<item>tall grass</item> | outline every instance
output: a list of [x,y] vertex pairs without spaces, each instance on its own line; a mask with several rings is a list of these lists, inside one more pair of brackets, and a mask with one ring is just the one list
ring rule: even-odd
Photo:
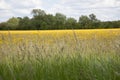
[[[120,36],[114,36],[110,38],[105,37],[100,39],[96,38],[96,36],[95,36],[90,39],[82,39],[78,38],[78,35],[74,32],[73,34],[74,38],[71,38],[71,36],[65,36],[61,38],[53,38],[49,36],[44,36],[41,40],[41,36],[34,37],[31,36],[31,40],[25,40],[28,38],[26,38],[18,43],[15,43],[11,34],[9,38],[8,36],[5,40],[6,36],[2,36],[2,40],[4,44],[0,44],[0,80],[120,80]],[[53,39],[51,43],[47,43],[45,39]],[[32,38],[34,39],[33,41]]]

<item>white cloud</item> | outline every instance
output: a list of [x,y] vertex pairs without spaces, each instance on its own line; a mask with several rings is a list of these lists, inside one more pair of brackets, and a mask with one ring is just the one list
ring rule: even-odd
[[88,15],[92,13],[96,14],[99,19],[104,20],[116,20],[120,19],[120,16],[118,15],[120,12],[119,13],[120,9],[120,1],[118,0],[60,0],[62,1],[58,1],[60,2],[56,4],[50,9],[49,8],[49,12],[53,13],[55,12],[59,12],[63,13],[68,16],[74,17],[78,19],[80,17],[78,16],[84,15]]
[[42,10],[42,1],[40,0],[0,0],[0,13],[1,13],[0,17],[0,21],[4,21],[13,16],[17,16],[15,17],[19,16],[23,17],[24,16],[30,16],[30,14],[33,8],[41,8]]
[[41,0],[6,0],[4,1],[12,7],[12,8],[16,9],[17,8],[18,9],[31,8],[39,7],[40,8],[42,4]]
[[6,8],[9,9],[10,7],[11,6],[7,4],[4,0],[0,0],[0,9]]
[[[116,20],[120,19],[120,15],[119,17],[120,11],[120,0],[51,0],[53,1],[49,0],[0,0],[0,13],[1,13],[0,17],[0,21],[1,21],[4,19],[2,18],[7,19],[10,17],[15,16],[29,16],[32,9],[35,8],[39,8],[44,10],[48,13],[56,14],[54,13],[59,12],[64,14],[68,16],[69,17],[73,17],[77,19],[80,17],[78,16],[85,15],[90,15],[88,14],[92,13],[96,14],[99,19],[104,20]],[[7,10],[1,10],[3,9],[9,9]]]

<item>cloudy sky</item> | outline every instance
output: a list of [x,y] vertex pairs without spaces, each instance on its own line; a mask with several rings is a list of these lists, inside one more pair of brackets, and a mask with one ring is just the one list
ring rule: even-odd
[[47,13],[56,14],[54,13],[58,12],[65,14],[68,17],[73,17],[77,19],[80,17],[78,16],[84,15],[88,15],[92,13],[94,13],[97,17],[99,19],[103,21],[120,20],[120,0],[0,0],[0,22],[2,21],[6,21],[8,19],[13,16],[18,17],[18,16],[20,17],[27,16],[31,17],[32,16],[31,13],[32,9],[38,8],[43,10]]

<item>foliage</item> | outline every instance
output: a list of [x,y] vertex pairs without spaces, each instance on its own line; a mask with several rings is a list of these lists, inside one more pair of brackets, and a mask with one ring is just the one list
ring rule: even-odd
[[106,29],[100,30],[102,29],[98,29],[96,30],[58,30],[52,31],[54,30],[48,31],[1,31],[0,34],[0,64],[0,80],[120,80],[120,34],[120,29]]
[[71,17],[70,18],[68,17],[67,19],[66,15],[65,15],[61,13],[56,13],[55,15],[49,14],[45,14],[47,13],[43,10],[39,9],[33,9],[31,13],[32,13],[33,17],[31,18],[27,17],[27,16],[22,18],[20,17],[16,18],[14,17],[10,18],[7,22],[4,22],[0,23],[0,30],[47,30],[62,29],[91,29],[106,28],[120,28],[120,21],[106,21],[104,22],[97,19],[95,14],[91,14],[88,16],[84,15],[80,16],[78,21],[75,19]]

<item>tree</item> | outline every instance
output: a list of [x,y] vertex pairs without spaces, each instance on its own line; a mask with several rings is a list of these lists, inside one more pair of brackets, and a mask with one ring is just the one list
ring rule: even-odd
[[81,28],[84,29],[91,27],[90,26],[90,21],[89,17],[88,17],[84,15],[82,15],[79,19],[79,23]]
[[95,14],[91,14],[90,13],[89,18],[91,22],[90,23],[91,27],[89,28],[99,28],[98,24],[99,25],[100,24],[100,20],[97,19]]
[[56,13],[54,17],[52,14],[46,14],[44,10],[38,9],[34,9],[30,12],[34,15],[33,16],[32,18],[27,17],[27,16],[22,18],[20,17],[16,17],[18,18],[14,17],[10,18],[8,21],[0,23],[0,30],[16,30],[14,29],[21,30],[42,30],[57,29],[89,29],[104,28],[120,28],[120,20],[118,21],[106,21],[104,22],[97,19],[95,14],[90,14],[89,16],[83,15],[79,17],[79,21],[78,21],[75,19],[71,17],[72,18],[66,18],[66,15],[65,15],[61,13]]
[[55,25],[57,28],[58,29],[63,29],[66,21],[66,16],[65,15],[60,13],[56,13],[55,18]]
[[44,10],[38,9],[34,9],[33,8],[32,13],[34,17],[37,16],[45,16],[46,14]]
[[32,25],[33,26],[37,28],[35,29],[39,29],[37,30],[42,29],[43,29],[43,27],[47,25],[45,21],[46,19],[46,15],[47,15],[44,10],[38,9],[34,9],[32,10],[33,18],[31,19]]
[[29,17],[26,16],[26,17],[20,19],[19,24],[19,28],[17,29],[24,30],[28,30],[35,29],[31,24],[31,19],[30,21]]
[[92,14],[89,15],[90,20],[94,22],[94,21],[98,20],[96,18],[96,15]]
[[19,23],[19,19],[17,18],[13,17],[11,18],[7,21],[7,25],[9,29],[13,29],[14,30],[18,27]]
[[44,16],[44,24],[42,24],[41,29],[54,29],[58,26],[55,26],[55,17],[51,14],[46,14],[48,15]]
[[0,22],[0,30],[8,30],[9,29],[6,22],[2,22],[1,24]]
[[77,20],[76,20],[73,18],[68,18],[66,21],[66,27],[67,29],[71,29],[76,28]]

